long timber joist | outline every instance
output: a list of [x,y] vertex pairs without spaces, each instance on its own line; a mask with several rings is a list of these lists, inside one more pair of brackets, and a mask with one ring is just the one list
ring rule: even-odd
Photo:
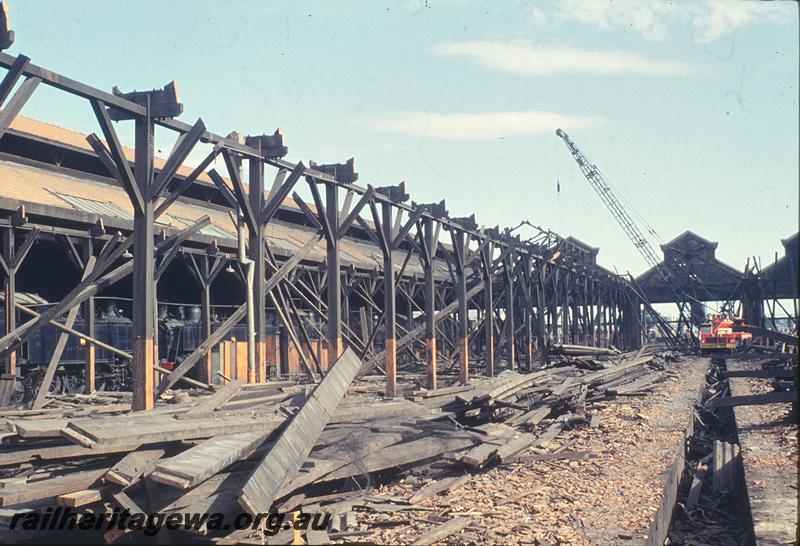
[[[159,394],[196,366],[201,385],[219,380],[212,372],[212,355],[221,343],[235,343],[229,332],[243,320],[246,328],[245,375],[237,380],[258,383],[291,371],[288,360],[294,353],[312,379],[324,372],[349,346],[386,375],[386,397],[397,394],[400,368],[416,367],[426,375],[428,388],[438,388],[442,371],[457,370],[449,378],[466,384],[475,373],[494,375],[499,368],[533,367],[537,358],[546,360],[549,346],[558,343],[636,347],[637,337],[619,332],[640,332],[638,308],[633,310],[627,282],[597,265],[581,247],[542,229],[528,241],[508,229],[480,227],[474,217],[451,217],[442,203],[413,204],[404,186],[360,186],[353,162],[323,165],[289,162],[281,133],[223,137],[206,129],[201,119],[191,125],[174,119],[184,109],[167,89],[129,93],[107,93],[38,66],[25,57],[0,53],[0,65],[14,72],[13,82],[4,80],[3,97],[18,79],[29,83],[12,97],[15,107],[4,110],[3,130],[7,129],[35,88],[42,84],[85,99],[103,135],[87,135],[88,147],[81,152],[98,160],[104,173],[85,172],[87,178],[125,192],[131,220],[0,195],[0,223],[6,311],[0,350],[6,373],[17,374],[16,351],[27,338],[82,304],[92,310],[97,292],[130,275],[133,305],[133,410],[149,410]],[[29,321],[17,325],[15,287],[21,262],[37,238],[45,236],[83,264],[93,257],[96,266],[65,297]],[[169,290],[164,275],[179,255],[184,276],[197,288],[203,341],[170,372],[159,366],[158,295]],[[226,237],[204,233],[208,218],[180,232],[159,221],[178,204],[228,212],[235,226]],[[246,297],[225,320],[211,325],[215,283],[223,268],[235,265]],[[305,247],[284,253],[271,245],[270,230],[294,230],[305,235]],[[173,130],[177,139],[165,161],[155,157],[155,126]],[[343,262],[343,245],[368,245],[381,257]],[[117,132],[127,119],[133,122],[135,139],[132,154],[123,146]],[[200,145],[212,146],[205,159],[195,168],[183,167],[187,156]],[[214,193],[216,202],[206,204],[185,195],[197,184]],[[46,171],[60,170],[20,156],[19,163]],[[86,385],[93,386],[94,360],[87,352]],[[308,204],[294,189],[304,179],[312,198]],[[221,157],[227,177],[208,167]],[[278,336],[268,334],[268,324],[280,323]],[[274,176],[269,191],[265,178]]]

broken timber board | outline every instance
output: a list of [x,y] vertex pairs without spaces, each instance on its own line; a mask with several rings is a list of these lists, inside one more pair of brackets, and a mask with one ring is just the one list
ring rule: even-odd
[[705,476],[707,472],[705,468],[698,468],[694,474],[689,493],[685,504],[685,508],[687,512],[693,509],[700,497]]
[[252,514],[267,512],[270,508],[281,485],[292,480],[312,449],[314,444],[342,399],[348,387],[354,379],[362,364],[352,349],[348,348],[312,392],[305,403],[291,420],[272,448],[261,461],[243,487],[238,502]]
[[543,406],[529,411],[512,418],[507,421],[508,424],[514,426],[526,425],[531,427],[536,425],[551,412],[552,408],[548,406]]
[[166,452],[162,449],[145,449],[147,450],[135,451],[127,454],[108,471],[104,477],[104,481],[115,483],[126,487],[137,481],[143,475],[152,471],[156,463]]
[[561,451],[563,452],[542,453],[538,453],[523,455],[515,458],[514,461],[519,463],[545,461],[549,461],[562,459],[567,460],[585,460],[595,457],[594,453],[587,451]]
[[96,488],[92,489],[87,489],[68,493],[58,496],[56,500],[57,505],[74,508],[84,506],[98,502],[102,500],[104,492],[104,488]]
[[363,475],[370,473],[397,467],[434,457],[446,452],[462,450],[474,446],[476,442],[474,436],[459,436],[454,433],[446,437],[437,437],[431,436],[390,446],[347,465],[332,473],[323,477],[320,481],[329,481]]
[[36,448],[19,450],[4,452],[0,452],[0,466],[7,466],[40,460],[53,460],[84,457],[116,453],[122,453],[134,450],[138,448],[140,444],[129,445],[113,446],[94,449],[78,445],[70,445]]
[[71,422],[60,431],[62,435],[79,444],[92,448],[98,446],[102,447],[125,443],[137,443],[144,444],[191,439],[198,439],[247,432],[258,431],[271,432],[284,422],[284,418],[264,419],[255,419],[246,417],[187,420],[177,420],[170,417],[156,420],[154,416],[152,423],[148,426],[143,426],[138,430],[133,431],[118,422],[111,421],[107,424],[80,423]]
[[283,484],[278,493],[278,499],[321,478],[330,473],[382,449],[402,441],[402,435],[395,433],[377,433],[367,430],[360,431],[357,437],[348,441],[343,440],[339,444],[314,453],[315,457],[320,457],[322,460],[307,471],[298,472],[291,482]]
[[472,477],[469,473],[462,476],[447,477],[442,479],[436,479],[431,483],[422,488],[413,495],[409,500],[410,504],[415,504],[421,501],[439,494],[456,488],[470,481]]
[[449,537],[465,528],[469,523],[469,518],[463,517],[459,517],[448,521],[434,527],[412,544],[416,545],[423,546],[441,542]]
[[537,438],[535,435],[528,433],[522,433],[517,437],[512,439],[498,448],[496,454],[497,458],[502,462],[506,462],[513,458],[518,454],[537,442]]
[[225,403],[236,395],[242,389],[242,383],[237,379],[226,384],[214,393],[200,400],[200,402],[191,408],[190,412],[198,412],[219,410]]
[[496,441],[487,441],[469,450],[461,459],[462,463],[475,467],[479,467],[486,463],[489,459],[493,457],[495,453],[500,447],[500,443]]
[[246,433],[215,437],[204,441],[189,449],[173,457],[160,461],[151,476],[154,481],[182,489],[193,487],[209,478],[229,465],[248,456],[265,440],[269,433],[257,432]]
[[537,438],[533,445],[536,447],[541,447],[547,444],[557,437],[564,427],[564,424],[561,422],[552,423],[548,428],[541,436]]
[[35,500],[57,497],[64,494],[90,488],[108,470],[104,468],[96,470],[81,471],[57,477],[34,482],[10,485],[0,488],[0,506],[7,506]]

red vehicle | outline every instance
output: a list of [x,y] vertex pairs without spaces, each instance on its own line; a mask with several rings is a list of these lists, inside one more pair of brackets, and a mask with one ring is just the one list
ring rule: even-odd
[[732,330],[734,325],[745,325],[744,319],[733,317],[726,317],[722,315],[711,315],[711,322],[702,324],[700,332],[700,348],[701,352],[725,351],[731,352],[752,340],[752,334],[748,332],[740,332]]

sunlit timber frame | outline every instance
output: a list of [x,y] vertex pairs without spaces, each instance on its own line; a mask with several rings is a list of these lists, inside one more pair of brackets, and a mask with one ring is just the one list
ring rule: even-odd
[[[386,397],[399,395],[403,371],[421,369],[428,389],[438,388],[443,373],[464,384],[476,375],[494,375],[499,368],[531,368],[553,343],[581,343],[632,348],[640,344],[639,314],[626,281],[586,260],[580,248],[548,232],[547,237],[524,240],[505,228],[480,229],[474,217],[450,218],[443,202],[431,204],[411,204],[405,185],[359,187],[353,161],[323,165],[289,162],[281,133],[242,137],[210,133],[200,119],[192,125],[174,119],[182,110],[173,86],[146,92],[109,94],[37,66],[24,57],[0,53],[0,65],[10,70],[0,86],[4,101],[17,81],[31,82],[17,90],[0,117],[0,130],[5,130],[38,85],[46,85],[86,99],[103,135],[86,137],[108,172],[126,192],[134,212],[132,229],[111,232],[93,225],[80,237],[85,245],[83,264],[92,256],[96,264],[64,299],[20,326],[7,319],[5,336],[0,341],[0,356],[12,374],[15,351],[33,332],[82,304],[89,308],[97,291],[131,275],[134,283],[133,410],[149,410],[158,396],[181,380],[204,386],[213,382],[209,354],[243,319],[249,327],[247,381],[268,381],[268,362],[277,376],[286,371],[285,351],[298,352],[305,373],[318,379],[347,345],[353,347],[366,361],[363,373],[385,374]],[[158,368],[156,326],[156,283],[175,256],[183,256],[186,274],[193,276],[200,295],[204,341],[172,371]],[[199,243],[206,218],[183,230],[165,232],[154,223],[203,174],[211,179],[237,221],[240,244],[224,247],[217,241]],[[212,332],[210,326],[211,284],[229,262],[238,267],[248,298]],[[315,234],[291,256],[277,257],[268,244],[265,230],[289,199],[296,203],[295,220]],[[6,315],[15,310],[13,281],[19,260],[17,239],[33,236],[36,226],[10,216],[0,219],[3,235],[3,265],[6,282]],[[354,237],[370,240],[382,257],[375,270],[342,265],[341,241]],[[178,141],[160,170],[154,167],[155,126],[178,133]],[[199,143],[212,144],[213,150],[188,176],[175,176],[189,154]],[[131,164],[118,140],[117,125],[132,120],[135,132],[135,156]],[[282,327],[280,350],[268,354],[267,313],[277,316]],[[314,203],[306,203],[294,190],[299,181],[305,181]],[[319,244],[326,248],[323,263],[309,259]],[[222,158],[228,180],[210,167],[214,160]],[[200,366],[199,381],[185,377],[194,366]],[[82,335],[90,347],[99,346],[90,331]],[[411,262],[421,265],[421,277],[409,272]],[[268,193],[265,181],[268,169],[274,178]],[[118,264],[129,251],[134,260]],[[87,374],[93,374],[90,354],[86,366]],[[450,241],[440,241],[443,230]]]

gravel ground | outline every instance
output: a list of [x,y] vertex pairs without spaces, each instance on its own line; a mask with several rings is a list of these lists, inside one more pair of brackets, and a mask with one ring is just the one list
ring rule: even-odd
[[[459,488],[419,503],[420,511],[370,514],[358,513],[361,529],[375,529],[373,534],[359,537],[355,540],[385,544],[412,543],[434,526],[437,519],[467,516],[471,521],[467,528],[448,539],[448,543],[559,544],[637,544],[642,542],[660,501],[665,474],[674,460],[676,450],[701,386],[709,363],[708,358],[686,358],[669,366],[670,373],[666,381],[657,385],[651,394],[641,397],[625,397],[588,405],[586,413],[600,413],[602,420],[599,428],[582,427],[563,432],[547,450],[574,441],[566,451],[590,451],[595,457],[585,460],[556,460],[510,464],[478,474]],[[380,487],[375,494],[408,497],[429,482],[411,477],[402,482]],[[389,522],[407,520],[393,527]]]
[[[790,403],[735,407],[735,414],[745,475],[757,540],[761,543],[785,544],[793,542],[797,531],[797,472],[798,450],[797,425],[792,420]],[[730,383],[732,395],[740,396],[773,392],[772,380],[752,378],[731,378]],[[758,369],[758,363],[728,360],[728,370]]]

